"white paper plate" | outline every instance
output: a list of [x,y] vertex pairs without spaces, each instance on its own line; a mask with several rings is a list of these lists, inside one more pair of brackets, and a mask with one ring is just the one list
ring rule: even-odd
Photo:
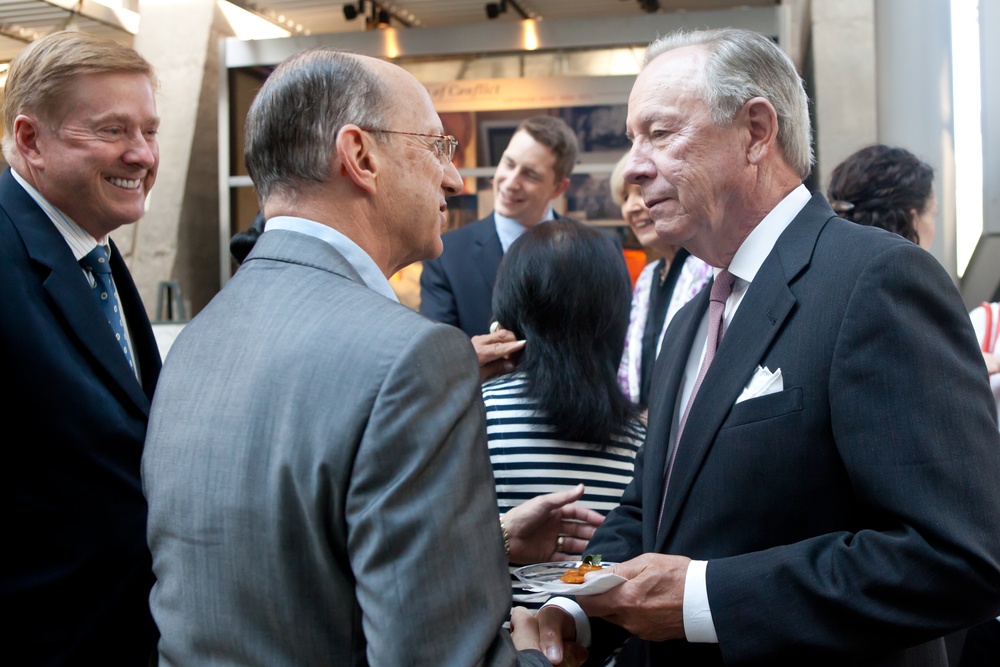
[[[530,589],[550,593],[576,595],[593,595],[606,592],[625,582],[626,578],[610,573],[605,574],[599,573],[591,575],[588,580],[581,584],[569,584],[561,581],[560,577],[567,571],[580,566],[580,561],[565,561],[542,563],[520,567],[514,571],[514,575]],[[605,566],[614,565],[618,563],[601,563]]]

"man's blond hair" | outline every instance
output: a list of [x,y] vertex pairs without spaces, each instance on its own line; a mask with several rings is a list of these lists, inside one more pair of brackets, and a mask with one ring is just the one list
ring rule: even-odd
[[152,65],[131,47],[85,33],[75,32],[56,32],[32,42],[11,62],[5,87],[3,108],[4,126],[3,151],[9,160],[14,145],[13,136],[14,121],[19,114],[31,114],[51,129],[55,129],[64,118],[67,87],[75,77],[87,74],[141,74],[147,76],[155,89],[156,79]]

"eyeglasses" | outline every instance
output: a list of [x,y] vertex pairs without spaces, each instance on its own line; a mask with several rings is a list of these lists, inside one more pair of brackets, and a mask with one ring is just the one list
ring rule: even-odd
[[448,162],[453,160],[458,144],[458,139],[451,135],[438,135],[370,128],[359,128],[365,131],[414,136],[435,139],[432,143],[433,149],[436,154]]

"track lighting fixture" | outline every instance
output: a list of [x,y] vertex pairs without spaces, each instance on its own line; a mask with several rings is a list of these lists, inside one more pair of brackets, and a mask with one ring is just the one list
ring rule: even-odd
[[498,2],[490,2],[486,3],[485,7],[487,18],[491,20],[498,18],[500,14],[505,13],[509,4],[523,19],[529,19],[530,17],[518,3],[514,0],[501,0]]
[[[371,9],[370,16],[365,17],[366,29],[370,30],[390,27],[390,21],[394,19],[399,23],[406,27],[412,27],[412,23],[402,18],[397,14],[390,11],[378,3],[372,0],[370,4]],[[359,16],[364,16],[366,11],[366,0],[357,0],[357,3],[347,3],[343,5],[343,11],[345,19],[349,21],[353,20]]]
[[364,15],[365,11],[365,0],[358,0],[356,6],[352,3],[344,4],[343,9],[345,20],[353,20],[360,15]]
[[366,20],[366,26],[368,30],[390,27],[390,23],[391,15],[385,8],[373,8],[372,14],[370,18]]

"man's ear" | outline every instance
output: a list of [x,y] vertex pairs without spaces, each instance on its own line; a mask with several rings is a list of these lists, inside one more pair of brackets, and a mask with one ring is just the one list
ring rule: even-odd
[[570,180],[568,177],[563,179],[558,183],[554,192],[550,199],[554,199],[562,195],[566,191],[570,184]]
[[20,114],[14,119],[13,135],[16,148],[19,155],[32,167],[39,167],[43,165],[41,150],[38,144],[39,137],[40,123],[37,119],[27,115]]
[[349,124],[342,127],[336,136],[336,150],[341,175],[350,179],[355,185],[371,195],[375,194],[377,190],[377,179],[379,168],[379,162],[378,157],[373,150],[374,142],[369,134],[355,125]]
[[760,165],[766,155],[772,151],[777,144],[778,122],[776,111],[770,102],[762,97],[755,97],[745,103],[740,112],[740,116],[749,134],[749,138],[746,148],[746,156],[749,163],[755,165]]

